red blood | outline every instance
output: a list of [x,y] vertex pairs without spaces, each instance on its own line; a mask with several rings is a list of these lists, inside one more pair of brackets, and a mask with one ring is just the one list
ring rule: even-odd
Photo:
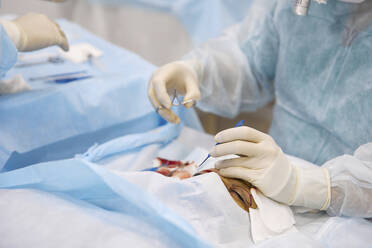
[[159,167],[157,171],[155,171],[165,176],[170,176],[171,172],[171,170],[169,168],[165,167]]
[[161,162],[161,164],[165,166],[176,165],[181,165],[182,163],[181,161],[177,161],[169,160],[162,158],[158,157],[157,159]]

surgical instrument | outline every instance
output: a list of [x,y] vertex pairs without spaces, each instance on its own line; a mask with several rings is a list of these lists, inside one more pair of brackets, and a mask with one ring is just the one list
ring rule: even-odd
[[85,76],[75,77],[71,77],[59,79],[52,80],[53,82],[61,84],[68,83],[75,81],[91,78],[93,77],[91,75],[87,75]]
[[[199,170],[201,167],[211,156],[209,153],[208,156],[202,161],[200,165],[198,165]],[[244,125],[244,120],[242,120],[238,122],[234,127],[239,127]],[[221,143],[216,143],[216,145],[218,145]]]
[[55,74],[46,76],[36,77],[29,78],[30,81],[50,81],[64,79],[69,78],[86,76],[88,75],[86,71],[78,71],[74,72],[64,73],[59,74]]
[[64,63],[64,59],[58,56],[52,56],[54,57],[49,57],[45,60],[44,60],[29,62],[21,63],[14,66],[17,68],[21,68],[33,66],[37,65],[48,64],[48,63],[55,64],[60,64]]
[[[188,103],[193,103],[193,106],[195,102],[196,101],[191,99],[186,101],[182,101],[178,95],[176,89],[174,89],[174,92],[173,97],[171,101],[172,102],[172,106],[179,106],[184,105]],[[157,114],[159,110],[164,108],[163,106],[158,106],[156,109]]]

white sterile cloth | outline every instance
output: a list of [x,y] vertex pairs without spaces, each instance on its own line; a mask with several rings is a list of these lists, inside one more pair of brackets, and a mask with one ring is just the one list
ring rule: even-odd
[[252,193],[258,209],[250,209],[249,215],[237,205],[216,173],[210,173],[184,180],[180,180],[176,178],[169,178],[159,174],[151,172],[128,172],[112,171],[145,190],[147,192],[159,199],[169,207],[189,222],[201,237],[219,247],[243,247],[246,245],[256,243],[279,235],[298,231],[294,226],[295,222],[292,211],[288,206],[276,202],[264,196],[258,191],[252,189]]
[[9,79],[4,80],[0,80],[0,95],[5,94],[12,94],[24,91],[31,90],[31,88],[29,84],[27,84],[27,83],[22,76],[23,75],[18,74],[13,77]]
[[78,43],[80,44],[71,45],[69,51],[67,52],[60,50],[61,56],[70,61],[77,64],[82,63],[90,59],[91,58],[97,58],[103,55],[103,51],[100,50],[92,45],[88,43]]
[[294,227],[295,221],[292,211],[288,206],[274,201],[266,197],[258,191],[252,188],[251,192],[258,208],[256,209],[250,209],[250,215],[252,238],[255,243],[265,240],[272,237],[287,233],[293,232],[297,232],[297,229]]

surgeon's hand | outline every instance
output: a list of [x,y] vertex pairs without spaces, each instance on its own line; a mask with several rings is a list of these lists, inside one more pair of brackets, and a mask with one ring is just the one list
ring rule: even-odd
[[167,64],[161,67],[154,72],[150,80],[148,88],[148,95],[151,102],[156,111],[167,121],[173,123],[179,123],[180,121],[179,117],[171,110],[172,104],[170,95],[172,95],[176,89],[178,95],[184,95],[184,100],[183,104],[187,108],[193,107],[200,98],[199,82],[201,79],[202,69],[200,63],[195,60],[189,60],[185,61],[178,61]]
[[58,24],[51,20],[45,15],[33,13],[29,13],[14,20],[4,25],[4,26],[7,31],[7,33],[9,29],[13,35],[10,35],[16,46],[19,51],[31,51],[55,45],[57,45],[63,49],[64,51],[68,51],[69,45],[66,37],[64,33],[61,29]]
[[328,171],[317,166],[304,169],[291,164],[285,155],[272,138],[268,135],[248,127],[244,126],[225,130],[217,134],[215,138],[217,142],[221,144],[215,146],[210,153],[212,157],[218,157],[228,155],[237,155],[237,157],[220,161],[216,163],[216,168],[219,169],[221,175],[232,178],[238,178],[249,182],[254,185],[265,195],[279,202],[291,205],[301,206],[313,209],[324,209],[328,208],[330,200],[330,185]]

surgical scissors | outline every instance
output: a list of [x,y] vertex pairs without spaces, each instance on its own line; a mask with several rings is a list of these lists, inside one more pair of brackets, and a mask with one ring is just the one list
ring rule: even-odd
[[[179,95],[178,97],[177,91],[178,90],[174,89],[174,93],[171,101],[172,105],[173,106],[177,106],[175,107],[179,106],[184,105],[188,103],[193,103],[192,105],[196,104],[195,103],[195,100],[189,99],[191,100],[183,101],[181,99]],[[158,113],[160,109],[166,108],[162,106],[158,106],[156,109],[157,114]]]

